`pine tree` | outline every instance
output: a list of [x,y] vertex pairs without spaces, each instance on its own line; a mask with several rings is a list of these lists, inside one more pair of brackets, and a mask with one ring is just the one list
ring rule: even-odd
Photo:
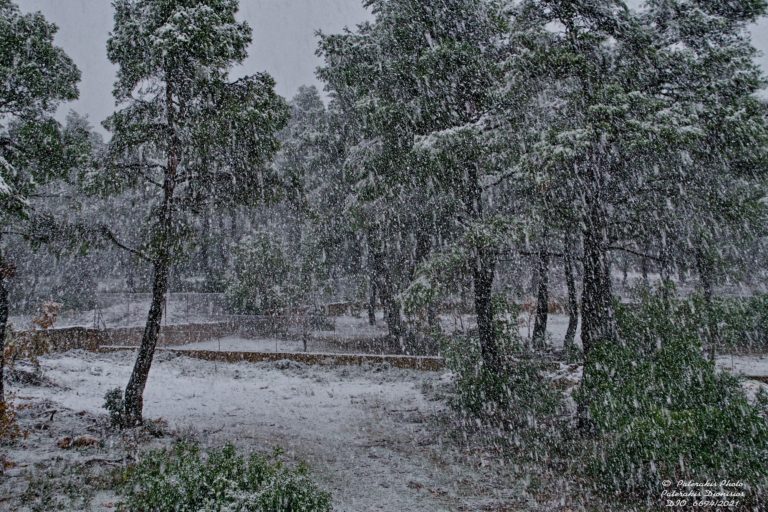
[[[8,283],[15,273],[15,265],[5,257],[3,247],[6,239],[11,236],[34,237],[29,231],[30,203],[37,188],[67,174],[73,163],[73,156],[60,126],[52,116],[60,102],[77,98],[80,72],[64,51],[52,44],[57,27],[46,21],[41,13],[23,14],[11,0],[0,0],[0,223],[3,227],[0,233],[0,400],[4,399],[3,380],[3,350],[9,312],[9,298]],[[20,228],[20,223],[28,224]]]
[[[586,357],[584,379],[591,377],[590,352],[597,343],[621,343],[615,326],[610,267],[610,252],[622,251],[658,260],[668,276],[680,247],[695,242],[704,226],[724,226],[723,220],[739,208],[717,208],[711,213],[712,198],[757,198],[756,194],[745,191],[740,171],[755,168],[753,155],[735,149],[749,145],[762,149],[762,112],[751,94],[759,83],[748,47],[726,28],[737,29],[758,12],[759,2],[732,3],[727,9],[719,2],[651,2],[648,11],[633,12],[621,1],[598,3],[576,0],[524,2],[518,12],[520,25],[528,40],[540,42],[536,48],[529,46],[514,54],[512,77],[529,76],[542,87],[536,103],[548,97],[555,119],[534,133],[537,142],[526,149],[522,160],[533,181],[547,183],[552,196],[580,231],[583,250],[582,341]],[[717,125],[731,123],[732,129],[714,142],[711,137]],[[724,21],[727,11],[741,20]],[[536,114],[536,104],[522,108]],[[655,255],[646,251],[656,246]]]
[[458,217],[466,228],[460,238],[472,241],[466,258],[471,259],[481,343],[488,365],[498,366],[492,321],[491,298],[497,251],[484,226],[490,217],[482,204],[488,200],[482,189],[483,176],[489,171],[483,167],[483,128],[477,124],[489,103],[488,93],[498,71],[494,66],[494,42],[503,25],[491,3],[479,0],[453,0],[437,6],[409,0],[368,1],[375,18],[373,23],[361,25],[356,32],[326,37],[321,41],[320,53],[328,63],[319,74],[359,121],[361,136],[353,145],[346,166],[355,176],[357,215],[363,222],[373,272],[377,277],[374,288],[384,301],[391,336],[402,336],[399,296],[413,278],[418,264],[423,263],[444,235],[457,236],[454,221]]
[[230,81],[228,72],[232,65],[242,62],[251,39],[251,28],[235,19],[238,6],[237,0],[116,0],[115,5],[115,26],[108,43],[108,57],[119,68],[114,90],[118,110],[105,123],[113,135],[110,143],[106,177],[121,180],[122,187],[146,187],[155,191],[156,200],[144,225],[148,235],[142,248],[127,248],[153,265],[152,300],[135,365],[125,392],[125,416],[130,426],[142,422],[143,394],[159,333],[163,303],[167,292],[170,267],[180,255],[185,236],[191,228],[189,217],[210,204],[247,204],[271,197],[275,192],[277,181],[267,164],[279,147],[275,134],[284,126],[288,115],[287,105],[274,91],[274,80],[264,72]]

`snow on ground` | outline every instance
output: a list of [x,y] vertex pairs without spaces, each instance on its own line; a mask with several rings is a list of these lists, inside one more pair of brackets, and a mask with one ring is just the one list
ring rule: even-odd
[[[520,509],[529,509],[520,484],[500,474],[491,477],[460,462],[431,424],[445,406],[426,397],[423,389],[446,378],[437,373],[395,369],[382,366],[342,367],[314,367],[292,362],[223,364],[186,358],[172,353],[158,354],[145,393],[145,416],[165,419],[171,428],[196,430],[206,444],[220,444],[231,439],[243,450],[268,450],[279,444],[288,455],[308,462],[320,484],[332,491],[337,511],[405,511],[479,510],[499,503],[520,503]],[[60,407],[102,415],[103,394],[109,389],[126,385],[135,353],[123,352],[100,354],[74,351],[41,358],[44,373],[57,387],[24,386],[16,391],[28,400],[48,400]]]
[[718,367],[725,369],[733,373],[748,376],[768,376],[768,355],[764,354],[760,355],[721,355],[716,357],[716,363]]
[[[247,352],[279,352],[283,353],[290,352],[303,352],[303,345],[301,341],[289,340],[282,340],[274,338],[245,338],[237,336],[230,336],[196,343],[187,344],[173,348],[181,350],[203,350],[224,351]],[[308,341],[308,350],[312,351],[313,345],[312,341]]]

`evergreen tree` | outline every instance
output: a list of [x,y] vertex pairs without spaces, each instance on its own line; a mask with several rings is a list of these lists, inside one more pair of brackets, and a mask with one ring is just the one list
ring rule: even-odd
[[62,49],[55,46],[52,41],[58,27],[46,21],[41,13],[23,14],[11,0],[0,0],[0,223],[3,227],[0,233],[0,400],[3,400],[3,350],[9,312],[9,280],[16,274],[13,262],[6,259],[4,245],[9,237],[35,238],[30,205],[36,190],[47,182],[66,175],[76,160],[64,133],[52,116],[60,102],[75,99],[78,95],[77,84],[80,78],[79,70]]
[[125,417],[128,425],[142,422],[143,394],[159,333],[163,302],[168,289],[169,269],[182,252],[185,236],[191,228],[190,217],[210,204],[223,205],[249,204],[273,196],[277,182],[267,163],[279,147],[276,135],[288,118],[287,104],[274,92],[274,80],[264,72],[230,81],[228,72],[232,65],[242,62],[251,39],[251,27],[234,19],[239,3],[235,0],[115,0],[115,27],[108,42],[108,56],[119,68],[114,90],[118,110],[105,123],[113,134],[105,174],[108,179],[119,179],[122,187],[146,187],[155,191],[155,201],[145,223],[146,236],[141,248],[127,248],[153,266],[152,300],[135,365],[125,392]]
[[482,205],[489,199],[482,191],[484,153],[480,119],[489,103],[488,93],[498,71],[494,67],[494,43],[503,26],[492,4],[477,0],[455,0],[436,6],[408,0],[368,1],[375,18],[374,23],[361,25],[356,32],[324,37],[319,51],[327,63],[319,74],[359,121],[360,137],[353,144],[345,165],[356,181],[352,201],[367,242],[375,287],[385,306],[390,335],[400,337],[404,334],[400,319],[400,295],[412,280],[418,264],[424,262],[439,241],[450,233],[456,237],[455,218],[463,222],[462,239],[472,240],[466,258],[471,259],[481,343],[488,365],[497,366],[491,311],[491,297],[496,259],[494,243],[484,228],[489,216]]

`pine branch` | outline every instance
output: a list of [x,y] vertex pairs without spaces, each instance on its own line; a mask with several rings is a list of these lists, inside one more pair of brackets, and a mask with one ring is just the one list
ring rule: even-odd
[[100,229],[103,235],[111,242],[116,246],[131,253],[140,258],[150,263],[154,263],[153,259],[142,251],[130,247],[119,241],[113,232],[105,225],[101,225]]

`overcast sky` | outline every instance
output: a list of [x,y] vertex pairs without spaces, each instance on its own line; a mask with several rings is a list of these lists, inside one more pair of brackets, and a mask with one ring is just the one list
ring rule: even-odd
[[[362,6],[362,0],[241,0],[240,18],[248,21],[253,30],[253,43],[249,51],[249,57],[238,74],[266,70],[277,80],[277,92],[290,98],[301,84],[315,84],[321,87],[313,73],[319,62],[314,54],[316,46],[315,32],[319,29],[325,32],[336,32],[346,26],[352,27],[370,16]],[[111,2],[107,0],[16,0],[23,11],[42,11],[48,20],[57,24],[59,28],[56,41],[74,60],[82,72],[79,100],[61,107],[62,114],[72,109],[88,115],[92,123],[100,128],[100,123],[113,110],[112,87],[116,71],[106,58],[106,42],[113,23]],[[764,55],[759,58],[764,70],[768,70],[768,20],[764,19],[753,30],[753,42]],[[639,0],[630,0],[630,4],[638,4]]]
[[[253,42],[249,50],[249,57],[235,74],[267,71],[276,79],[278,94],[291,98],[301,84],[314,84],[323,89],[313,74],[320,61],[315,57],[316,41],[315,32],[319,29],[325,32],[336,32],[347,26],[351,27],[368,18],[368,13],[362,6],[362,0],[241,0],[239,17],[248,21],[253,30]],[[23,11],[40,11],[60,28],[54,41],[67,52],[81,70],[80,99],[62,107],[62,115],[71,110],[88,115],[92,124],[97,125],[113,111],[114,103],[111,94],[116,69],[106,58],[106,43],[113,24],[113,11],[110,0],[15,0]]]

